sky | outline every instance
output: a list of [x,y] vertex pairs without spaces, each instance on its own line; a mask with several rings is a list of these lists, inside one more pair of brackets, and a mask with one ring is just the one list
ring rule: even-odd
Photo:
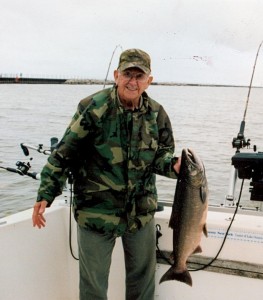
[[[119,56],[122,50],[130,48],[139,48],[149,53],[152,60],[152,74],[155,81],[164,82],[249,85],[256,54],[259,46],[263,39],[263,0],[135,0],[131,1],[115,0],[0,0],[0,75],[11,74],[23,74],[23,76],[35,76],[92,79],[104,79],[110,65],[108,78],[112,79],[113,70],[117,68]],[[258,57],[253,84],[263,86],[263,45]]]

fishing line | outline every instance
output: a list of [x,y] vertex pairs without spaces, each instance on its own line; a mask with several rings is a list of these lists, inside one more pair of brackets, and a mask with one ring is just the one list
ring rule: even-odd
[[215,257],[207,264],[202,267],[201,267],[197,269],[193,269],[189,270],[190,272],[203,270],[212,265],[212,264],[218,257],[222,250],[224,246],[229,232],[231,228],[236,215],[238,210],[241,198],[244,183],[244,179],[243,178],[241,185],[239,196],[234,213],[231,221],[226,231],[223,241],[219,250]]

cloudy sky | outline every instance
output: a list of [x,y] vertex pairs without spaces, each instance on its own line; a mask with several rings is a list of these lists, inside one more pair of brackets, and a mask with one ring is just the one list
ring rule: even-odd
[[[152,71],[155,81],[165,81],[195,83],[239,84],[249,85],[256,53],[260,43],[263,39],[263,0],[135,0],[131,1],[115,0],[0,0],[0,74],[10,74],[37,75],[72,78],[91,78],[104,79],[114,50],[115,50],[108,78],[112,78],[112,73],[118,62],[118,57],[122,49],[133,48],[140,48],[148,52],[152,58]],[[254,80],[254,84],[263,85],[263,46],[259,54]]]

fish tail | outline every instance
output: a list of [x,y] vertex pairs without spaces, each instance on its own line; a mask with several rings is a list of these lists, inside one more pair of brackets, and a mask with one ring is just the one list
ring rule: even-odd
[[192,286],[192,279],[190,274],[188,270],[186,269],[185,271],[178,273],[174,272],[173,267],[171,267],[161,278],[159,283],[161,283],[165,281],[174,280],[175,280],[186,283],[187,285]]

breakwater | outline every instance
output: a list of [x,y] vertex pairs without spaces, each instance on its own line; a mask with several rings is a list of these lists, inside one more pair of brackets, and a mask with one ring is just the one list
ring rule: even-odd
[[4,76],[0,74],[0,84],[79,84],[96,85],[96,84],[100,85],[105,83],[106,84],[112,84],[115,82],[112,80],[108,80],[105,82],[104,80],[92,79],[78,79],[72,78],[74,79],[62,78],[42,77],[38,76],[34,77],[30,76],[26,77],[18,76],[14,76],[8,75],[10,76]]
[[25,77],[21,77],[15,76],[17,77],[0,77],[0,83],[5,84],[64,84],[67,80],[68,79],[50,78],[37,78]]

